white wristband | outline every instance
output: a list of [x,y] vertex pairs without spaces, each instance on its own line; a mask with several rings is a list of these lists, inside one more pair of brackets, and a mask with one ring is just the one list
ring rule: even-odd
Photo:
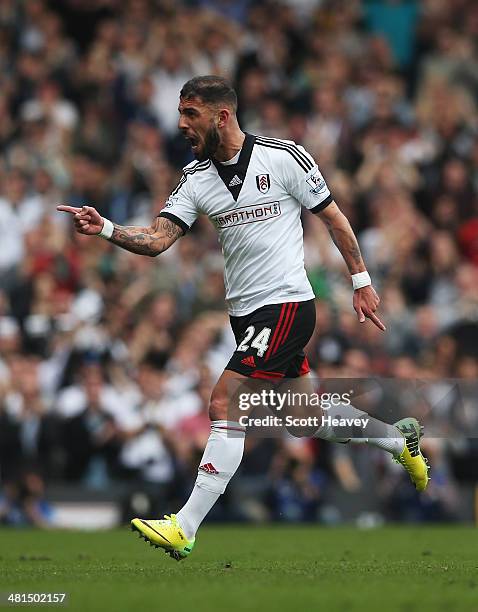
[[114,227],[113,223],[108,219],[107,218],[103,218],[103,225],[102,229],[99,233],[98,236],[109,240],[112,236],[113,235]]
[[358,273],[351,275],[353,285],[353,289],[356,290],[363,287],[368,286],[372,284],[370,274],[366,271]]

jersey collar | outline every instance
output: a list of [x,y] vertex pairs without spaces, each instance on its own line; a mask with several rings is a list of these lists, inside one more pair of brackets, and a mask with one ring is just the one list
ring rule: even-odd
[[233,197],[236,202],[237,200],[245,179],[246,174],[250,161],[256,137],[253,135],[245,133],[245,138],[237,164],[224,165],[215,159],[211,159],[217,170],[218,174]]

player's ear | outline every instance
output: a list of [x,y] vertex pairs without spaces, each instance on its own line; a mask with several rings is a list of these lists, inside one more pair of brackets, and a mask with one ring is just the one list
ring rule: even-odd
[[220,128],[224,127],[227,123],[231,114],[229,110],[230,109],[225,108],[218,110],[218,118],[217,127]]

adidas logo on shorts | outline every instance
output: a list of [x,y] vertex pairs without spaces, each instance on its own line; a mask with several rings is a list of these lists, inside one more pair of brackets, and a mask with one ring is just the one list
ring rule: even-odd
[[255,368],[256,366],[255,361],[253,356],[248,356],[250,357],[245,357],[245,358],[241,360],[241,363],[248,366]]

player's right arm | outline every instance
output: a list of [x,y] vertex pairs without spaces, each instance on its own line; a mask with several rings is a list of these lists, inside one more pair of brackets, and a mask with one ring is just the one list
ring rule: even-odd
[[180,181],[167,200],[164,208],[149,227],[123,226],[113,223],[108,219],[103,218],[94,207],[84,206],[80,208],[64,205],[58,206],[56,210],[73,214],[76,231],[86,235],[99,235],[120,247],[136,254],[154,257],[165,251],[181,236],[187,232],[196,219],[199,213],[195,200],[194,191],[188,178],[195,174],[197,166],[204,168],[204,164],[191,164],[184,169]]
[[[150,227],[130,226],[124,226],[112,223],[112,235],[107,240],[133,253],[154,257],[168,249],[184,232],[181,227],[166,217],[157,216]],[[80,208],[64,205],[59,205],[56,210],[73,214],[75,227],[77,232],[86,235],[100,235],[106,223],[111,223],[103,218],[94,207],[84,206]]]

